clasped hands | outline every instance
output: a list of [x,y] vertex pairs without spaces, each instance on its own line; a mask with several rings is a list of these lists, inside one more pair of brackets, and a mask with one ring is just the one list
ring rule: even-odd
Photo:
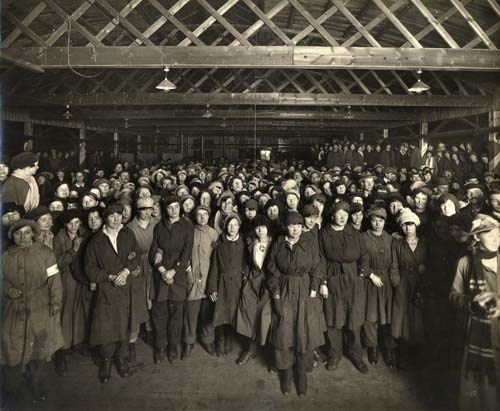
[[130,275],[130,271],[127,269],[123,269],[115,275],[109,275],[109,279],[113,284],[113,285],[117,287],[124,286],[126,283],[128,275]]
[[168,269],[170,270],[165,269],[163,266],[158,268],[161,275],[162,279],[165,283],[169,285],[173,283],[176,272],[174,269]]
[[477,295],[473,298],[473,302],[478,304],[481,308],[485,310],[487,315],[487,318],[490,319],[500,318],[500,296],[492,292],[484,291]]

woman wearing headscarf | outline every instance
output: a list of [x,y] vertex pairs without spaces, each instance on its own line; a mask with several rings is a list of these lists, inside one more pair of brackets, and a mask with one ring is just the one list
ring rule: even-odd
[[295,368],[298,396],[303,397],[307,392],[307,371],[312,368],[313,352],[316,348],[324,343],[324,336],[314,305],[321,279],[321,262],[317,247],[310,236],[302,236],[303,217],[295,212],[289,212],[286,218],[286,234],[277,238],[271,247],[267,269],[269,275],[267,282],[272,298],[273,311],[269,333],[269,342],[274,347],[275,365],[279,372],[281,391],[285,395],[291,392],[292,372],[292,367]]
[[458,404],[458,410],[489,410],[500,409],[500,392],[498,388],[500,381],[500,321],[498,317],[498,309],[500,285],[499,275],[500,267],[499,247],[500,243],[500,223],[490,216],[479,213],[473,221],[470,233],[476,243],[473,249],[468,255],[462,257],[458,262],[455,278],[451,290],[450,299],[459,314],[464,320],[465,327],[463,340],[465,344],[460,381]]
[[397,220],[403,234],[402,238],[394,239],[392,246],[392,263],[390,272],[391,280],[395,288],[393,299],[393,308],[391,325],[393,337],[398,340],[398,351],[396,355],[397,368],[401,368],[404,361],[408,358],[418,361],[423,360],[421,347],[424,342],[423,309],[424,304],[422,294],[424,286],[427,258],[427,245],[424,239],[418,236],[417,229],[420,223],[419,217],[408,208],[404,208],[399,212]]
[[62,286],[56,259],[52,251],[46,246],[34,240],[38,230],[36,223],[30,220],[22,219],[13,224],[9,230],[9,237],[15,242],[2,256],[3,292],[3,305],[1,362],[4,366],[4,374],[5,390],[14,402],[20,399],[23,376],[25,372],[35,402],[45,398],[42,375],[45,363],[50,361],[52,354],[64,345],[60,322],[60,317],[62,302]]
[[213,323],[216,334],[216,351],[218,356],[224,356],[232,353],[232,342],[231,331],[236,329],[237,312],[243,281],[247,276],[247,249],[242,236],[239,232],[241,224],[240,217],[234,213],[226,217],[223,227],[224,232],[220,236],[213,254],[207,284],[207,293],[215,304]]
[[325,314],[328,329],[327,333],[329,341],[329,358],[326,369],[335,370],[342,358],[342,333],[344,328],[348,343],[348,355],[354,366],[362,373],[367,373],[368,369],[363,360],[363,353],[360,342],[360,333],[361,327],[365,321],[366,305],[366,290],[365,281],[367,281],[369,261],[366,245],[359,232],[348,223],[350,207],[348,203],[341,201],[333,205],[331,215],[331,223],[324,226],[319,235],[320,254],[324,265],[323,269],[327,277],[328,297],[324,304]]

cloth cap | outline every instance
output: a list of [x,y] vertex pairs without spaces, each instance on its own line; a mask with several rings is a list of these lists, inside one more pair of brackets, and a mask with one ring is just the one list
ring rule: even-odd
[[245,202],[244,207],[245,209],[254,210],[259,210],[258,203],[255,199],[250,198]]
[[395,168],[393,167],[386,167],[384,170],[385,173],[388,174],[390,173],[397,174],[397,172]]
[[303,217],[318,216],[319,216],[319,211],[317,207],[315,205],[311,204],[307,204],[302,208],[301,213]]
[[69,209],[64,211],[63,211],[58,218],[60,222],[64,225],[70,222],[74,219],[77,218],[81,220],[82,220],[82,215],[79,209]]
[[2,215],[4,215],[8,213],[17,211],[20,215],[21,217],[25,212],[25,211],[24,207],[13,202],[2,203],[1,211]]
[[35,221],[28,219],[20,219],[12,224],[9,229],[8,235],[9,239],[13,239],[13,233],[19,229],[24,227],[26,226],[30,226],[34,232],[35,234],[35,238],[39,233],[39,229],[37,224]]
[[136,207],[138,210],[143,209],[149,208],[153,208],[154,204],[154,202],[153,198],[149,197],[140,197],[142,198],[138,198],[136,202]]
[[21,169],[34,165],[34,163],[38,161],[38,156],[35,154],[31,152],[23,152],[18,154],[12,158],[10,163],[10,167],[12,170]]
[[98,186],[102,184],[106,184],[110,185],[110,181],[108,179],[104,178],[99,178],[95,180],[93,186],[97,188],[98,188]]
[[25,219],[27,219],[35,221],[37,220],[44,215],[48,214],[52,214],[51,213],[48,207],[44,205],[41,205],[32,210],[25,215]]
[[195,209],[195,215],[200,211],[207,211],[210,215],[210,209],[207,207],[203,205],[198,205]]
[[304,223],[302,215],[297,212],[289,212],[286,217],[285,226],[294,225],[298,224],[303,225]]
[[108,205],[106,209],[104,210],[103,214],[103,218],[105,219],[109,216],[114,213],[123,214],[123,212],[124,208],[122,204],[117,203],[113,203],[113,204]]
[[369,218],[374,217],[379,217],[384,219],[385,221],[387,218],[387,213],[385,209],[381,207],[372,207],[368,212],[368,216]]
[[345,201],[338,201],[338,202],[333,204],[331,210],[331,214],[334,215],[337,211],[342,210],[348,213],[350,213],[350,204]]
[[490,231],[500,227],[500,222],[494,218],[488,215],[480,213],[476,215],[472,222],[472,226],[471,228],[470,235],[477,234]]
[[401,226],[407,223],[414,223],[417,227],[420,225],[420,221],[419,217],[408,208],[403,208],[398,214],[397,221],[400,226]]

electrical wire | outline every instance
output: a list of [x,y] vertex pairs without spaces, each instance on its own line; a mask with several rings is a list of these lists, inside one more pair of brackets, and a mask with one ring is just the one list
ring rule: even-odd
[[67,64],[69,69],[75,74],[76,74],[81,77],[86,78],[95,78],[99,76],[104,72],[102,71],[94,75],[86,75],[82,73],[79,72],[72,67],[70,61],[70,52],[71,32],[72,29],[71,24],[71,17],[68,17],[68,26],[67,47]]

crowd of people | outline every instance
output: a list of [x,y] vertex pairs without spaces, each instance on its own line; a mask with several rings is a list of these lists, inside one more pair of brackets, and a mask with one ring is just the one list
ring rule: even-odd
[[78,168],[76,161],[59,161],[55,151],[48,157],[25,151],[1,161],[3,310],[1,359],[6,400],[15,402],[28,387],[35,402],[45,399],[43,369],[50,361],[61,377],[68,372],[68,355],[93,352],[101,383],[110,381],[113,365],[120,377],[127,377],[136,356],[135,345],[140,337],[153,347],[151,359],[158,366],[165,361],[188,360],[198,340],[208,355],[223,357],[231,355],[236,334],[245,342],[236,362],[242,367],[259,354],[265,356],[269,371],[278,374],[282,394],[289,394],[294,380],[299,397],[307,395],[307,374],[320,365],[333,372],[345,356],[360,373],[370,373],[368,364],[383,362],[394,370],[417,368],[434,361],[462,364],[459,405],[464,409],[488,406],[499,409],[498,387],[500,372],[500,274],[500,177],[487,169],[487,157],[474,153],[470,144],[447,147],[442,142],[422,156],[418,147],[405,143],[397,147],[335,141],[310,148],[311,161],[288,159],[280,163],[218,160],[217,164],[166,161],[153,165],[118,162]]

